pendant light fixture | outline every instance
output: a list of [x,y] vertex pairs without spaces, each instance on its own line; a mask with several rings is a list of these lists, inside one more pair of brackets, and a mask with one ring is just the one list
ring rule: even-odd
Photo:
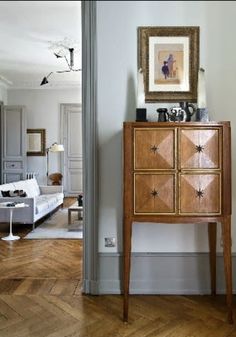
[[[64,58],[67,64],[69,69],[68,70],[56,71],[56,73],[60,73],[73,72],[81,71],[81,69],[74,69],[74,48],[67,48],[69,52],[69,56],[70,58],[68,62],[68,60],[66,56],[67,55],[63,55],[63,56],[58,53],[54,53],[54,54],[56,57],[57,58]],[[48,79],[53,73],[54,72],[50,72],[46,77],[44,77],[40,85],[41,86],[49,83]]]

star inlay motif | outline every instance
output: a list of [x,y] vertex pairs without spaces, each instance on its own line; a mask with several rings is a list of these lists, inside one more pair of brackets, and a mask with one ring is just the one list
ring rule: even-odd
[[159,147],[155,145],[152,145],[154,146],[150,146],[152,147],[150,148],[152,152],[156,153],[159,149]]
[[195,147],[197,152],[200,152],[198,153],[203,152],[204,148],[204,146],[200,145],[196,145]]
[[156,191],[155,189],[151,191],[151,194],[154,198],[159,195],[158,191]]
[[199,188],[200,189],[196,191],[196,195],[199,199],[202,198],[203,198],[204,194],[204,190],[203,190]]

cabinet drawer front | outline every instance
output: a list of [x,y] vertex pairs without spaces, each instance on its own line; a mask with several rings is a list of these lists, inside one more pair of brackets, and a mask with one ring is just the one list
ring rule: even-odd
[[4,164],[4,169],[9,169],[18,170],[23,168],[23,162],[21,161],[6,161],[4,162],[5,166]]
[[220,161],[221,153],[220,138],[221,140],[220,132],[220,128],[216,129],[184,129],[180,130],[180,167],[184,169],[194,169],[203,168],[216,169],[220,168]]
[[175,152],[175,129],[165,129],[161,128],[151,129],[142,129],[136,128],[134,132],[134,169],[150,170],[163,169],[175,169],[175,162],[174,158]]
[[152,214],[167,214],[175,212],[175,174],[144,174],[138,173],[134,175],[134,196],[135,194],[134,203],[134,214],[145,214],[147,213]]
[[179,181],[179,192],[180,214],[190,214],[194,215],[205,214],[221,214],[221,175],[217,173],[215,174],[180,174]]
[[3,182],[6,183],[17,182],[15,181],[23,180],[24,178],[22,173],[11,173],[7,172],[9,173],[3,173]]

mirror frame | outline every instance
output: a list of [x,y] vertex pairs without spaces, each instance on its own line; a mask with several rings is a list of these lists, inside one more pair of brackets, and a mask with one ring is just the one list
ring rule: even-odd
[[[27,156],[45,156],[46,154],[46,130],[44,129],[27,129]],[[39,142],[38,140],[39,138]]]

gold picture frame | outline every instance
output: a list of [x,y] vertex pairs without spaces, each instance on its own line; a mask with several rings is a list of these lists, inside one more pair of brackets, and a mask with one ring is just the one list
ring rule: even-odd
[[46,154],[46,130],[44,129],[27,129],[27,156],[45,156]]
[[182,101],[197,102],[197,88],[199,64],[199,27],[193,27],[189,26],[185,27],[180,26],[176,27],[138,27],[138,69],[142,69],[143,73],[145,94],[145,102],[178,102]]

